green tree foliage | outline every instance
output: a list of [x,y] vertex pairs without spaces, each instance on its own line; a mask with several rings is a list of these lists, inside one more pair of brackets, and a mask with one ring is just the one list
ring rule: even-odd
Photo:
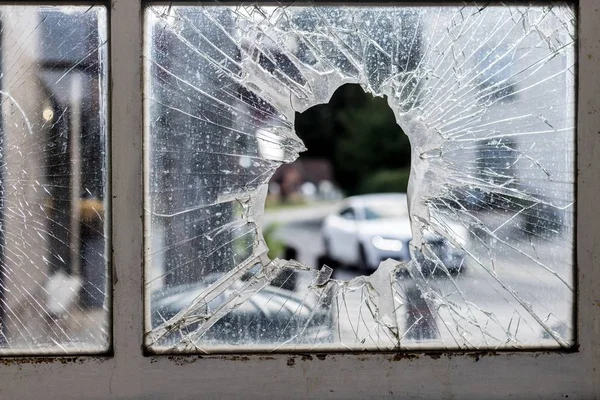
[[[369,180],[373,180],[375,175],[385,172],[387,178],[396,171],[401,174],[410,167],[410,146],[408,138],[396,122],[394,115],[385,98],[374,97],[364,92],[359,85],[346,84],[337,90],[329,103],[313,107],[301,114],[296,114],[296,131],[309,150],[301,156],[309,158],[326,158],[332,161],[336,181],[347,194],[354,194],[372,190],[382,185],[365,184]],[[396,189],[387,191],[402,191],[405,187],[393,185]],[[387,182],[402,182],[402,178],[397,177]]]
[[406,192],[407,190],[409,176],[410,172],[410,168],[405,168],[403,169],[397,169],[393,170],[381,169],[370,175],[360,183],[359,193],[372,193],[395,192]]

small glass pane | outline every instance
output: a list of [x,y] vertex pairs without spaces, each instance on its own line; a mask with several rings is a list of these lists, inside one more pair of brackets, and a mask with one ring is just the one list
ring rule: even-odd
[[0,93],[1,97],[0,132],[0,355],[101,353],[109,348],[109,292],[107,260],[107,171],[106,26],[106,8],[89,6],[0,6]]
[[[575,13],[571,3],[462,4],[438,6],[372,5],[366,3],[340,4],[156,6],[146,9],[146,287],[146,345],[153,352],[334,351],[361,350],[569,348],[573,343],[575,166]],[[398,133],[382,123],[387,107]],[[272,208],[273,198],[288,203]],[[381,194],[392,186],[397,194]]]

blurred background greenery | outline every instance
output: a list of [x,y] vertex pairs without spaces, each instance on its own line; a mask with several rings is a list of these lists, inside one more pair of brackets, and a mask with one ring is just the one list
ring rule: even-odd
[[295,127],[297,135],[304,141],[307,151],[301,154],[300,159],[320,158],[329,160],[332,165],[334,180],[342,191],[347,195],[381,192],[406,192],[410,167],[410,144],[408,138],[396,121],[393,113],[387,103],[387,99],[367,94],[358,84],[347,84],[340,87],[334,94],[329,103],[316,106],[296,115]]

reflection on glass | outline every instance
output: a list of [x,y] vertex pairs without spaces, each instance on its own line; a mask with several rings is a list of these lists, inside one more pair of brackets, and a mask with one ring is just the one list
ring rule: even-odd
[[229,5],[149,7],[146,12],[146,107],[146,241],[146,345],[153,352],[321,351],[427,349],[567,348],[573,344],[573,303],[575,15],[570,4],[519,5],[419,6],[301,5],[283,6]]
[[106,12],[104,7],[0,6],[0,93],[2,98],[0,120],[0,355],[100,353],[109,347],[109,312],[106,223],[107,166],[106,161]]

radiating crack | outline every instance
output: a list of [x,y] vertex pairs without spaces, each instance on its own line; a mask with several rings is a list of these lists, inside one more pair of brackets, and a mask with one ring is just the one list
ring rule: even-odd
[[[151,85],[146,98],[151,122],[147,145],[149,151],[146,214],[151,251],[147,255],[146,291],[151,309],[148,319],[146,344],[153,352],[194,352],[353,350],[388,350],[412,348],[479,349],[550,347],[570,347],[573,343],[573,271],[575,115],[575,16],[571,3],[494,5],[472,3],[467,5],[424,6],[340,5],[295,4],[287,6],[225,5],[150,7],[146,13],[149,45],[145,54]],[[294,131],[295,113],[328,102],[335,90],[347,83],[358,83],[368,93],[385,98],[413,146],[408,198],[412,229],[411,262],[384,261],[373,275],[344,281],[332,278],[329,267],[311,269],[295,261],[269,260],[262,230],[263,211],[268,181],[280,164],[295,160],[305,147]],[[295,294],[274,286],[286,284],[298,278]],[[236,198],[243,198],[247,207],[240,214],[233,205]],[[183,295],[189,296],[178,309],[172,305]],[[276,278],[286,271],[282,284]]]

